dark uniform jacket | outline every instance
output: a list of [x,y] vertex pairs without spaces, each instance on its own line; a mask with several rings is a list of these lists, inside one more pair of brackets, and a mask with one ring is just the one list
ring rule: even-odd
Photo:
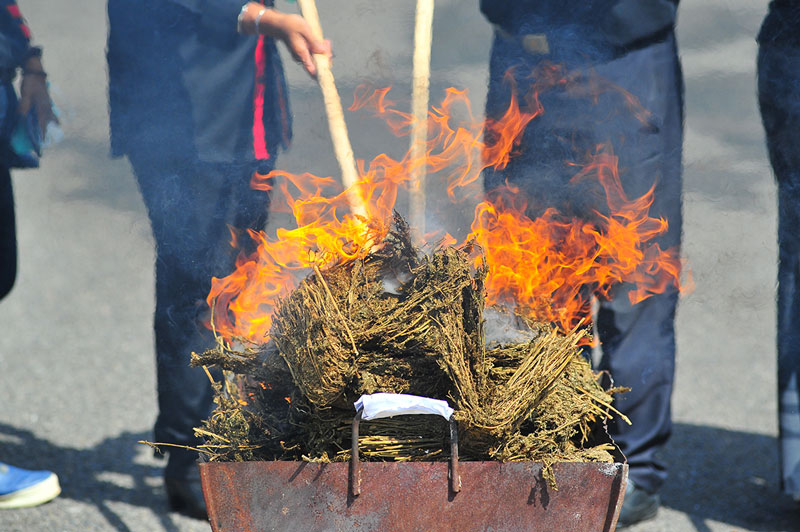
[[0,0],[0,70],[4,75],[2,81],[9,81],[9,75],[12,79],[16,68],[22,66],[30,52],[30,32],[22,16],[15,0]]
[[17,110],[17,95],[12,83],[16,75],[18,68],[22,67],[34,51],[30,44],[31,33],[24,20],[15,0],[0,0],[0,163],[4,168],[35,166],[37,164],[22,162],[11,148],[9,142],[18,121]]
[[240,0],[108,0],[109,28],[108,42],[109,88],[112,155],[120,156],[134,150],[142,150],[154,156],[214,163],[245,163],[273,158],[278,148],[287,146],[291,135],[291,120],[281,62],[274,40],[263,37],[238,35],[236,31],[237,18],[244,2]]
[[800,46],[800,32],[797,31],[800,26],[800,0],[773,0],[770,4],[768,13],[763,23],[758,37],[758,41],[763,44],[771,43],[788,45],[793,46]]
[[558,47],[560,41],[591,43],[600,49],[612,49],[623,51],[641,47],[652,42],[662,40],[675,24],[679,0],[480,0],[481,10],[492,23],[511,35],[530,34],[544,34],[552,46]]

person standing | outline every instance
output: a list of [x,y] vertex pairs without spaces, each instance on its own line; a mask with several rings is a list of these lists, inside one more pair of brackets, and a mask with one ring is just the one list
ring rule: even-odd
[[800,110],[800,3],[795,0],[772,0],[758,36],[758,92],[760,108],[770,160],[777,183],[778,199],[778,245],[779,249],[777,303],[777,351],[780,471],[782,490],[800,502],[800,387],[797,380],[800,375],[800,332],[797,325],[800,314],[800,230]]
[[[211,414],[212,388],[202,369],[189,367],[190,352],[201,352],[213,345],[212,334],[204,323],[208,310],[205,302],[212,276],[225,276],[232,270],[234,257],[228,227],[262,230],[266,222],[269,199],[267,192],[251,190],[249,183],[254,172],[266,173],[273,168],[278,151],[288,145],[292,131],[285,78],[275,41],[283,41],[297,61],[312,75],[316,75],[311,53],[330,54],[329,43],[315,40],[304,18],[273,9],[272,2],[243,2],[239,0],[109,0],[108,64],[112,156],[128,156],[149,216],[156,245],[156,302],[154,325],[157,368],[158,415],[155,425],[156,442],[192,447],[199,443],[192,430]],[[169,507],[197,518],[207,518],[194,452],[170,446],[164,474]]]
[[[16,227],[11,168],[37,167],[41,141],[44,137],[49,123],[56,121],[41,60],[42,48],[31,45],[31,33],[15,0],[0,0],[0,301],[13,289],[17,274],[17,252]],[[59,495],[61,490],[57,475],[52,472],[27,470],[0,462],[0,509],[18,508],[38,505],[50,501]],[[19,71],[22,75],[19,99],[13,85]]]
[[[683,81],[674,33],[679,0],[559,0],[480,0],[481,11],[495,27],[486,110],[487,120],[499,119],[508,108],[512,90],[523,107],[541,104],[544,112],[529,124],[512,159],[503,170],[488,170],[484,176],[487,193],[510,183],[522,189],[528,202],[527,213],[534,218],[550,207],[557,207],[569,216],[588,217],[603,209],[589,183],[570,184],[577,171],[573,163],[586,162],[585,156],[609,142],[618,158],[622,185],[629,197],[640,197],[655,187],[650,216],[666,218],[670,229],[657,240],[662,249],[679,247],[681,239],[682,203]],[[619,520],[621,527],[655,517],[660,503],[658,492],[667,477],[666,467],[657,456],[672,433],[671,404],[675,362],[674,322],[679,292],[674,287],[634,305],[626,296],[631,287],[622,283],[614,288],[613,300],[600,300],[596,323],[603,354],[599,369],[608,370],[616,385],[631,387],[631,391],[618,397],[615,406],[633,422],[630,426],[617,419],[608,427],[611,436],[629,465],[629,483]],[[579,74],[586,82],[582,88],[597,88],[579,98],[569,82],[554,85],[531,100],[531,91],[544,77],[552,74],[554,66],[571,75]],[[636,116],[630,112],[631,101],[646,111]]]

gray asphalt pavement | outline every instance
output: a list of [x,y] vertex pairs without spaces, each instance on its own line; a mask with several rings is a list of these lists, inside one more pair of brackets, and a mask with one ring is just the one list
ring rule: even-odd
[[[150,438],[156,409],[151,321],[153,305],[153,245],[145,212],[128,163],[108,158],[105,48],[105,3],[101,0],[74,2],[20,0],[20,5],[45,53],[44,59],[62,114],[66,139],[47,153],[40,170],[14,173],[21,269],[15,291],[0,303],[0,459],[25,467],[54,469],[60,476],[64,493],[56,500],[39,508],[0,512],[0,531],[203,531],[209,525],[167,512],[160,474],[162,463],[136,440]],[[679,38],[686,80],[685,201],[685,250],[697,288],[682,300],[678,318],[678,374],[674,402],[675,433],[664,454],[672,474],[662,493],[664,505],[657,519],[631,529],[637,532],[755,532],[800,530],[800,512],[778,492],[774,325],[776,234],[775,189],[766,157],[755,93],[755,34],[766,9],[767,0],[683,0],[680,10]],[[384,0],[321,0],[321,21],[336,51],[334,70],[345,100],[359,82],[393,83],[399,99],[409,94],[414,3]],[[471,1],[439,0],[436,8],[432,85],[434,102],[448,85],[469,89],[476,113],[483,108],[491,31]],[[296,125],[294,148],[278,160],[281,168],[330,175],[336,171],[317,87],[288,61]],[[348,117],[356,156],[370,157],[382,151],[402,150],[405,146],[362,116]]]

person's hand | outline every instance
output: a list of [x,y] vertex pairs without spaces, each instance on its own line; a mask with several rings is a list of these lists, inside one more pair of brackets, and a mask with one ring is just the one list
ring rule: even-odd
[[284,42],[295,60],[302,65],[307,72],[313,77],[317,75],[316,67],[311,54],[319,54],[327,56],[329,60],[332,56],[331,45],[329,40],[320,41],[314,38],[308,24],[304,18],[295,14],[283,14],[287,18],[278,29],[279,33],[278,37]]
[[317,75],[316,66],[312,58],[313,54],[321,54],[327,56],[329,60],[332,56],[330,42],[326,40],[320,41],[314,37],[310,27],[304,18],[298,15],[283,13],[274,9],[266,8],[261,4],[251,1],[242,12],[242,16],[240,30],[249,34],[263,34],[283,41],[296,61],[313,77]]
[[35,111],[41,133],[41,138],[44,139],[48,122],[58,122],[53,112],[51,99],[47,88],[46,75],[38,58],[31,58],[23,68],[23,75],[20,90],[20,95],[18,111],[20,115],[24,116],[33,108]]

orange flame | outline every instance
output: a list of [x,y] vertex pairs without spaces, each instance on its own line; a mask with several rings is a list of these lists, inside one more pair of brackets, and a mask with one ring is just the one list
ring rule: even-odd
[[617,171],[617,159],[608,147],[599,147],[591,162],[574,179],[594,176],[603,188],[611,213],[608,217],[596,212],[597,220],[568,219],[551,207],[535,220],[525,216],[525,201],[520,199],[520,190],[508,185],[491,193],[490,199],[477,205],[471,235],[484,251],[488,272],[486,284],[488,304],[515,304],[517,312],[542,321],[555,322],[567,331],[589,315],[592,295],[610,299],[612,287],[622,282],[633,283],[634,289],[628,293],[633,304],[678,284],[682,262],[675,250],[663,250],[651,240],[667,231],[667,220],[649,217],[648,211],[653,201],[653,188],[640,198],[630,201],[624,193]]
[[[538,96],[546,90],[568,90],[580,95],[622,90],[610,84],[572,75],[552,64],[537,73],[537,81],[522,107],[513,97],[506,113],[499,120],[482,122],[474,119],[466,92],[449,88],[441,104],[428,113],[429,136],[424,156],[413,161],[409,152],[398,161],[383,153],[368,162],[358,161],[358,192],[366,204],[367,220],[349,214],[346,193],[333,178],[277,171],[252,177],[252,188],[275,191],[274,207],[285,206],[297,222],[294,229],[279,228],[272,238],[262,232],[248,231],[258,248],[253,254],[237,258],[235,271],[222,279],[214,278],[208,299],[216,332],[227,339],[240,338],[256,342],[265,341],[271,325],[271,315],[280,298],[287,296],[309,268],[363,256],[374,242],[381,242],[386,234],[399,190],[408,186],[408,178],[415,168],[424,165],[430,178],[443,181],[453,202],[483,197],[479,179],[484,168],[503,168],[512,158],[527,125],[544,111]],[[509,186],[493,192],[476,207],[470,235],[483,249],[488,270],[486,286],[489,303],[515,304],[517,311],[570,328],[589,313],[591,293],[608,298],[611,287],[623,281],[636,284],[630,299],[635,302],[679,284],[680,260],[675,250],[662,250],[651,240],[668,229],[666,221],[647,215],[653,200],[653,189],[640,198],[628,199],[621,184],[611,147],[598,147],[590,163],[580,168],[573,180],[596,178],[605,192],[610,215],[595,214],[593,221],[568,219],[552,208],[536,219],[527,218],[519,190]],[[370,110],[398,135],[407,135],[415,124],[412,115],[399,111],[388,97],[389,89],[371,90],[359,86],[351,110]],[[623,93],[627,108],[640,120],[647,120],[649,115],[630,94]],[[447,246],[456,241],[449,235],[424,235]]]

